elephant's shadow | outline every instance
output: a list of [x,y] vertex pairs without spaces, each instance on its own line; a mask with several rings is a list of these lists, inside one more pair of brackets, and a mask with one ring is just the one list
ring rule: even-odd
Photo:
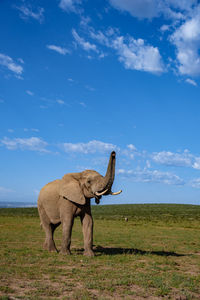
[[[149,251],[133,248],[125,248],[115,247],[117,248],[111,247],[104,247],[97,245],[99,246],[94,246],[93,250],[95,254],[95,256],[108,255],[117,255],[121,254],[132,255],[138,255],[136,254],[143,255],[149,255],[147,254],[162,256],[171,256],[178,257],[185,256],[185,254],[181,254],[171,251]],[[78,252],[82,252],[84,250],[82,249],[78,249],[77,248]]]

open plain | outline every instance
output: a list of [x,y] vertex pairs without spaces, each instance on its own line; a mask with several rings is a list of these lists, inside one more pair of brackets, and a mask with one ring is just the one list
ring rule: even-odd
[[[129,205],[93,206],[94,230],[94,243],[95,257],[83,257],[83,241],[80,220],[76,219],[73,229],[72,240],[72,256],[66,256],[59,253],[49,253],[42,249],[44,233],[40,226],[40,222],[36,208],[12,208],[0,209],[0,299],[79,299],[83,300],[90,299],[175,299],[179,300],[194,299],[200,299],[200,206],[187,205],[153,204],[136,205]],[[61,226],[55,232],[56,245],[60,248],[61,240]]]

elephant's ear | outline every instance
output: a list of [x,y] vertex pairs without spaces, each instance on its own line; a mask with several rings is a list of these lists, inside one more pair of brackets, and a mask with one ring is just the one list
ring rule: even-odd
[[86,200],[79,183],[79,181],[73,178],[66,176],[66,177],[62,179],[60,190],[60,196],[61,196],[69,200],[78,204],[84,205],[86,202]]

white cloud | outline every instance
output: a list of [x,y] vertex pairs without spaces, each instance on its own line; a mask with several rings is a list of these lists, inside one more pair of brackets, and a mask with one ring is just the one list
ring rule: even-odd
[[142,18],[146,18],[151,19],[155,17],[160,17],[158,16],[163,15],[167,18],[177,19],[181,19],[184,18],[184,12],[188,12],[189,13],[193,7],[193,6],[197,4],[197,0],[189,0],[191,1],[185,0],[133,0],[135,1],[129,0],[110,0],[110,4],[115,8],[121,11],[124,11],[130,13],[133,17]]
[[190,167],[194,169],[200,169],[200,157],[194,155],[190,153],[188,153],[190,152],[186,150],[182,153],[175,153],[168,151],[164,151],[152,154],[152,160],[157,163],[160,164],[168,166],[183,167]]
[[34,132],[39,132],[39,129],[35,128],[31,128],[30,130]]
[[102,153],[109,151],[116,150],[119,148],[117,146],[109,143],[105,143],[100,141],[94,140],[87,143],[63,143],[62,146],[65,152],[81,153],[86,154],[99,152]]
[[78,103],[83,107],[86,107],[86,104],[83,102]]
[[87,27],[90,22],[91,22],[91,18],[90,17],[86,17],[82,16],[81,17],[80,25],[84,27]]
[[4,54],[0,53],[0,66],[1,64],[4,68],[5,67],[16,74],[22,74],[23,70],[23,67],[20,65],[14,62],[12,58]]
[[127,157],[128,157],[132,160],[135,159],[136,156],[140,156],[141,154],[138,152],[136,147],[132,144],[128,144],[126,148],[121,151],[121,153]]
[[192,17],[186,21],[178,28],[175,31],[171,36],[170,40],[176,47],[177,63],[177,67],[180,74],[184,75],[188,75],[195,76],[200,74],[200,57],[199,53],[200,47],[200,5],[196,8],[195,13]]
[[78,5],[81,3],[81,0],[61,0],[59,4],[59,7],[63,10],[69,12],[71,11],[77,13],[81,10],[80,9]]
[[31,96],[35,95],[34,94],[32,91],[28,90],[26,90],[26,93]]
[[143,71],[154,73],[159,73],[164,72],[163,62],[159,51],[157,47],[153,47],[152,45],[147,45],[143,39],[135,39],[130,36],[126,37],[118,35],[118,31],[114,28],[110,28],[104,33],[100,31],[96,33],[93,28],[90,28],[89,33],[90,37],[94,39],[101,44],[116,51],[119,58],[119,61],[123,63],[126,69],[138,70]]
[[[199,1],[195,0],[133,0],[110,0],[110,4],[115,8],[123,12],[128,12],[134,17],[141,19],[142,18],[146,18],[150,19],[162,16],[172,23],[161,25],[161,32],[172,30],[174,31],[169,40],[173,44],[175,45],[176,55],[176,67],[178,70],[179,74],[184,75],[196,76],[200,75],[200,6]],[[131,52],[136,53],[130,49],[129,44],[119,46],[120,52],[120,58],[127,68],[143,70],[147,69],[141,65],[141,55],[136,55],[139,60],[139,68],[136,68],[136,63],[134,57]],[[163,69],[159,62],[160,61],[158,49],[154,47],[147,49],[146,59],[150,61],[151,54],[153,54],[153,58],[154,60],[153,65],[159,66],[159,69]],[[190,81],[188,81],[188,83],[195,84]]]
[[32,131],[33,132],[39,132],[39,129],[34,128],[28,129],[29,128],[24,128],[24,132]]
[[15,77],[20,80],[24,80],[24,79],[21,75],[15,74]]
[[197,84],[193,79],[187,78],[185,81],[190,84],[194,86],[197,86]]
[[55,101],[57,102],[57,103],[61,105],[65,105],[65,102],[63,100],[59,99]]
[[24,64],[24,60],[22,58],[18,58],[18,61],[22,64]]
[[132,151],[136,151],[137,149],[133,144],[129,144],[128,146],[127,144],[127,148]]
[[10,189],[0,186],[0,195],[3,195],[14,192],[12,189]]
[[96,91],[94,90],[96,89],[88,85],[86,85],[85,88],[90,91],[92,92]]
[[112,46],[117,52],[119,56],[119,60],[123,63],[126,69],[138,70],[143,71],[154,73],[159,73],[164,71],[162,61],[158,48],[150,45],[145,45],[145,43],[143,39],[138,39],[136,40],[130,36],[127,42],[125,42],[124,38],[125,37],[121,36],[115,39]]
[[190,1],[186,0],[169,0],[167,1],[169,5],[172,5],[172,7],[177,8],[184,11],[190,11],[193,7],[195,5],[198,3],[198,0],[188,0]]
[[194,157],[194,160],[192,166],[195,170],[196,169],[200,170],[200,157]]
[[139,182],[153,182],[162,183],[170,185],[183,185],[184,183],[184,181],[178,176],[172,173],[168,172],[163,172],[156,170],[147,170],[147,169],[136,171],[131,170],[119,169],[117,172],[118,174],[123,176],[132,178],[134,181]]
[[[108,47],[111,47],[110,38],[111,34],[110,36],[108,33],[105,34],[102,32],[101,31],[95,32],[93,28],[90,28],[89,33],[92,39],[93,39],[99,42],[99,43]],[[114,35],[114,32],[113,33]]]
[[13,139],[5,137],[1,140],[0,141],[1,145],[5,146],[8,150],[14,150],[18,149],[23,150],[37,151],[42,152],[48,152],[48,150],[46,150],[47,142],[43,141],[42,139],[37,137],[23,138],[13,138]]
[[133,0],[135,1],[129,0],[110,0],[111,5],[117,9],[120,9],[118,10],[129,12],[132,16],[140,18],[152,18],[158,16],[160,8],[160,4],[159,1],[155,0]]
[[43,16],[44,10],[44,8],[39,7],[37,8],[37,12],[34,12],[30,6],[27,6],[23,5],[19,7],[15,7],[20,11],[20,17],[23,19],[27,19],[32,18],[40,22],[41,23],[42,23],[44,19],[44,14]]
[[90,42],[84,40],[84,38],[81,38],[78,34],[75,29],[72,29],[72,34],[76,42],[86,51],[94,51],[98,53],[99,52],[95,44],[91,44]]
[[147,169],[151,168],[151,164],[149,160],[147,160],[146,163],[146,168],[149,168]]
[[195,188],[200,188],[200,178],[195,178],[197,179],[194,179],[190,181],[190,185]]
[[102,53],[99,54],[98,58],[101,59],[105,58],[107,55],[107,54],[102,52]]
[[67,49],[59,46],[53,45],[47,45],[46,47],[51,50],[55,51],[60,54],[65,55],[70,53],[71,52]]
[[163,32],[169,31],[170,29],[170,25],[167,25],[165,24],[161,26],[160,30]]
[[185,167],[191,166],[191,157],[187,154],[189,153],[178,154],[180,153],[173,153],[169,151],[161,151],[163,152],[154,153],[152,156],[152,160],[157,163],[169,166],[187,166]]

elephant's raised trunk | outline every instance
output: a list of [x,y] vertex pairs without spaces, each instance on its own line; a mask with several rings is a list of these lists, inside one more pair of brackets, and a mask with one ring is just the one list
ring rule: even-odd
[[115,169],[116,155],[115,151],[112,151],[110,155],[110,157],[108,165],[106,174],[104,178],[104,189],[107,189],[108,190],[106,194],[109,194],[111,192],[111,188],[114,180],[115,174]]
[[122,191],[120,190],[119,192],[113,193],[111,190],[115,175],[115,169],[116,155],[115,151],[112,151],[110,155],[109,163],[108,164],[107,171],[105,177],[103,177],[103,180],[101,184],[101,190],[95,193],[97,196],[108,195],[117,195],[121,193]]

